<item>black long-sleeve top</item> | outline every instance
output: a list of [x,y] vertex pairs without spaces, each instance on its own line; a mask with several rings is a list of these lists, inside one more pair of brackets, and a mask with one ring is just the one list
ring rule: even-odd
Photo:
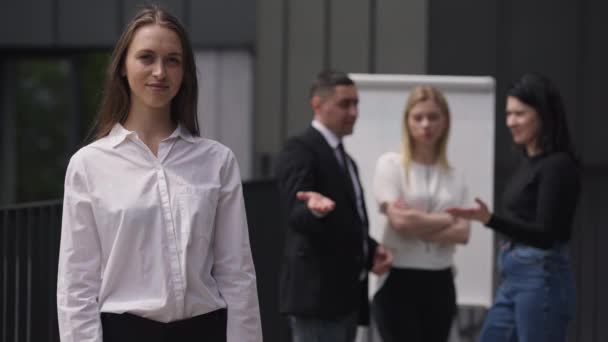
[[568,153],[556,152],[557,153],[542,154],[531,157],[525,157],[508,184],[504,194],[504,209],[498,214],[493,214],[486,226],[505,235],[513,241],[527,244],[538,248],[549,249],[557,242],[564,242],[569,241],[571,234],[571,228],[580,190],[580,182],[577,164]]

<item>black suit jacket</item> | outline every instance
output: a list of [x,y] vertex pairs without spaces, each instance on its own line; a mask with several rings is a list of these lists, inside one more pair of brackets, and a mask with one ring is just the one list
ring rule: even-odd
[[[368,313],[367,288],[367,278],[360,280],[362,270],[371,268],[373,258],[377,243],[368,236],[367,218],[362,219],[357,211],[355,194],[348,178],[340,166],[333,150],[319,132],[311,126],[304,133],[288,140],[278,159],[277,174],[280,195],[287,222],[285,247],[280,276],[280,310],[284,313],[323,318],[330,318],[349,313],[359,309],[362,322],[367,321]],[[315,217],[303,202],[296,199],[297,191],[316,191],[334,200],[336,205],[334,210],[322,218]],[[367,257],[364,259],[364,243],[367,244]]]

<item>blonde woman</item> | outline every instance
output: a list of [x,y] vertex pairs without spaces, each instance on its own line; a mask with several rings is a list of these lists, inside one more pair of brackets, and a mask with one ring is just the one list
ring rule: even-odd
[[445,342],[448,337],[456,307],[456,297],[452,269],[454,248],[455,244],[466,244],[470,233],[469,222],[464,219],[458,219],[444,211],[448,208],[461,205],[465,202],[467,191],[462,177],[449,164],[446,153],[450,124],[450,115],[447,103],[442,93],[432,86],[418,86],[411,91],[404,113],[402,147],[401,153],[389,152],[382,155],[377,162],[374,180],[374,192],[381,211],[388,218],[382,241],[394,252],[394,261],[390,273],[375,296],[373,302],[374,315],[384,342],[405,341]]

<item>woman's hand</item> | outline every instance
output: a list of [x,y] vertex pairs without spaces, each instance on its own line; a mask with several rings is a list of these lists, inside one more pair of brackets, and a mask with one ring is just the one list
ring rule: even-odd
[[479,205],[475,207],[465,208],[454,207],[446,209],[446,213],[447,212],[456,217],[457,217],[469,220],[475,220],[480,222],[484,224],[488,223],[492,215],[487,206],[481,199],[475,197],[475,201]]
[[377,275],[381,275],[387,272],[391,267],[393,260],[393,255],[391,251],[387,248],[382,245],[378,245],[374,256],[373,263],[372,272]]
[[385,212],[389,222],[390,227],[397,231],[401,231],[406,221],[406,214],[407,206],[403,200],[400,199],[394,202],[388,202],[383,203],[383,208]]

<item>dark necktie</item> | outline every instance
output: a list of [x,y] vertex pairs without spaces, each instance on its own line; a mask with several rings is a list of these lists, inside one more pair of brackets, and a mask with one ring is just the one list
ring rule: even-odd
[[[367,260],[368,251],[367,240],[367,227],[368,225],[367,216],[363,208],[364,204],[358,200],[356,195],[355,186],[360,186],[355,184],[351,176],[348,164],[349,162],[342,143],[340,142],[337,147],[342,161],[341,166],[346,175],[346,182],[348,183],[350,190],[355,198],[357,212],[363,223],[362,231],[363,237],[363,252],[364,260]],[[365,277],[365,270],[363,270],[361,276],[363,280]]]
[[340,155],[341,163],[340,163],[343,170],[348,176],[350,176],[348,168],[348,161],[344,148],[343,144],[341,142],[337,145],[337,149]]
[[340,142],[337,147],[337,149],[340,155],[342,171],[345,173],[345,180],[350,191],[352,192],[353,196],[356,196],[355,185],[351,176],[349,168],[349,162],[343,144]]

